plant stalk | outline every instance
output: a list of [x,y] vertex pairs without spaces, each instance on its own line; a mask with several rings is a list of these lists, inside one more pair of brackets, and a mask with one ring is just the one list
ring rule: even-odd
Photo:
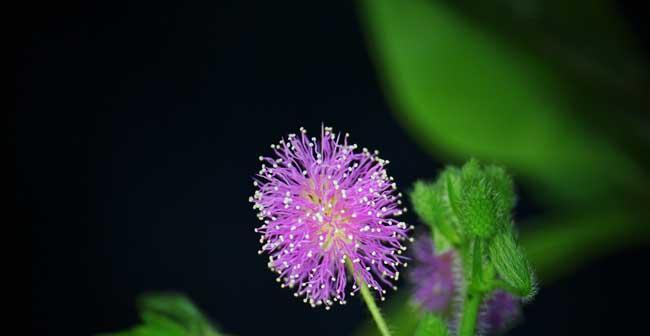
[[381,313],[375,301],[374,296],[371,292],[367,284],[359,277],[355,277],[353,266],[348,258],[346,263],[349,271],[355,278],[360,288],[361,295],[376,324],[379,331],[382,336],[391,336],[388,326]]
[[476,329],[481,303],[485,294],[482,290],[481,281],[482,283],[482,257],[481,242],[477,239],[474,243],[472,254],[472,263],[470,279],[464,303],[463,304],[461,322],[459,330],[459,336],[474,336],[476,333]]

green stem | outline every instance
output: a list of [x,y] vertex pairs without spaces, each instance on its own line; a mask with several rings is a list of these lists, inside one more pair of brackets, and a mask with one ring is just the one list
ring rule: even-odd
[[482,260],[483,256],[482,251],[482,245],[480,239],[476,239],[473,245],[472,260],[472,268],[471,281],[472,285],[476,287],[478,285],[482,282],[482,271],[483,265]]
[[375,301],[374,296],[370,291],[368,285],[360,277],[356,277],[353,266],[348,257],[346,260],[346,264],[350,272],[355,278],[360,289],[361,295],[369,310],[376,324],[379,331],[382,336],[391,336],[388,326],[381,313]]
[[378,307],[375,302],[373,294],[370,291],[367,285],[362,281],[360,284],[360,291],[363,298],[372,316],[376,323],[381,335],[386,336],[390,336],[390,332],[387,325],[380,312]]
[[462,318],[459,336],[474,336],[476,332],[476,328],[479,312],[480,305],[483,298],[483,294],[479,292],[468,291],[463,307]]
[[474,336],[476,332],[476,327],[481,303],[485,293],[481,290],[482,263],[482,253],[480,241],[477,239],[474,243],[471,259],[472,258],[471,274],[468,278],[470,279],[467,289],[466,297],[463,304],[461,322],[459,333],[460,336]]

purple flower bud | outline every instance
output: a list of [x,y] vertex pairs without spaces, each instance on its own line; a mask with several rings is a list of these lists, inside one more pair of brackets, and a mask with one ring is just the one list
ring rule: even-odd
[[[413,245],[414,266],[409,274],[413,289],[412,296],[414,301],[427,311],[436,312],[444,312],[451,309],[453,298],[459,295],[459,274],[454,273],[462,271],[454,264],[456,256],[452,250],[436,255],[432,240],[426,235],[421,235]],[[495,291],[484,301],[478,323],[481,330],[486,333],[505,330],[520,314],[520,299],[504,291]]]
[[261,253],[269,253],[269,268],[277,274],[282,287],[296,288],[295,297],[304,296],[303,301],[313,306],[322,305],[327,309],[336,302],[344,304],[349,279],[353,281],[350,296],[357,292],[361,281],[378,292],[383,300],[386,286],[394,288],[392,283],[399,278],[398,266],[406,264],[402,255],[406,248],[403,244],[410,229],[405,223],[395,218],[404,212],[393,178],[387,175],[385,167],[389,162],[378,157],[378,152],[369,152],[366,148],[356,153],[357,145],[348,144],[348,135],[333,134],[331,128],[323,127],[320,138],[308,137],[303,127],[298,135],[290,134],[287,139],[271,146],[275,157],[259,157],[263,164],[254,181],[257,190],[249,199],[263,224],[255,231],[261,234]]
[[413,300],[422,307],[428,311],[439,312],[447,310],[455,293],[455,286],[453,269],[454,257],[454,252],[450,250],[442,254],[436,255],[434,249],[434,245],[429,237],[423,235],[417,239],[413,246],[414,256],[414,266],[410,274],[410,280],[413,286]]
[[493,293],[489,299],[484,304],[484,311],[480,317],[480,323],[486,332],[497,331],[501,331],[508,328],[521,314],[520,305],[520,300],[511,294],[504,291],[498,290]]

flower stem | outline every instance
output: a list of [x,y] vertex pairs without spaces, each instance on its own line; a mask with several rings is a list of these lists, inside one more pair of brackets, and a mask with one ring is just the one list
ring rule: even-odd
[[459,330],[459,336],[474,336],[476,332],[476,327],[481,303],[483,299],[484,295],[481,284],[482,280],[482,254],[481,243],[478,239],[474,242],[473,250],[471,254],[472,261],[471,274],[468,278],[470,279],[465,299],[462,310],[461,324]]
[[459,336],[474,336],[476,332],[476,328],[479,312],[480,305],[483,298],[483,294],[472,290],[469,290],[463,306],[461,326]]
[[360,288],[361,295],[376,324],[379,331],[382,336],[392,336],[388,328],[387,324],[382,315],[375,301],[374,296],[370,291],[368,286],[363,279],[355,275],[354,268],[348,257],[346,260],[346,265],[351,274],[355,277],[356,281]]
[[375,302],[373,294],[370,291],[367,285],[363,281],[360,284],[360,291],[363,298],[373,318],[376,323],[381,335],[385,336],[389,336],[391,335],[387,325],[381,314],[378,307]]

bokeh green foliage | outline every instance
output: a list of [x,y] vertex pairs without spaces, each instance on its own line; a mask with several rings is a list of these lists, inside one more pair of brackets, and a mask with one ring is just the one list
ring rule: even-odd
[[448,336],[448,329],[445,321],[438,316],[430,313],[426,313],[420,320],[416,329],[414,336]]
[[[544,285],[565,275],[592,259],[624,247],[647,243],[650,236],[648,220],[650,147],[644,127],[648,122],[650,76],[647,61],[610,0],[586,1],[536,0],[523,2],[515,0],[480,1],[476,0],[417,0],[411,1],[361,0],[359,14],[366,31],[369,49],[397,119],[419,145],[436,158],[445,161],[463,162],[472,157],[502,165],[514,173],[518,182],[545,210],[544,216],[527,220],[518,240]],[[390,301],[388,318],[397,335],[411,335],[417,324],[417,316],[404,294]],[[423,222],[439,221],[440,214],[430,210]],[[426,194],[427,183],[415,184],[414,193]],[[431,200],[448,212],[447,198]],[[449,173],[447,186],[455,184],[458,172]],[[373,328],[365,326],[360,333],[373,334]],[[503,236],[503,244],[517,238]],[[412,202],[416,210],[423,205]],[[514,204],[515,198],[504,202]]]
[[[642,178],[640,169],[615,142],[597,133],[588,124],[589,115],[581,113],[582,90],[575,89],[543,55],[536,55],[533,47],[516,43],[517,39],[497,33],[481,25],[480,21],[464,15],[448,2],[419,0],[411,1],[362,1],[361,14],[366,24],[371,50],[399,120],[416,140],[435,156],[464,161],[471,157],[503,164],[540,190],[541,200],[558,204],[583,203],[613,190],[633,188]],[[531,2],[531,6],[542,6],[541,2]],[[476,2],[464,1],[468,8]]]
[[[579,1],[570,5],[558,0],[527,2],[536,21],[520,17],[526,11],[510,0],[487,2],[465,0],[456,2],[436,0],[392,1],[360,1],[360,16],[366,27],[370,49],[398,118],[413,137],[436,157],[463,160],[474,157],[506,166],[515,173],[518,182],[531,191],[530,195],[549,209],[550,217],[534,220],[545,225],[530,235],[524,233],[525,243],[532,246],[546,246],[554,242],[535,242],[536,236],[545,239],[564,227],[571,239],[592,239],[607,246],[621,244],[622,240],[580,227],[581,236],[573,235],[572,220],[578,217],[574,225],[580,225],[580,213],[593,213],[593,217],[620,219],[627,222],[596,220],[591,230],[622,235],[627,231],[608,228],[615,225],[637,232],[647,232],[647,218],[641,215],[648,202],[650,186],[647,170],[648,158],[627,155],[639,152],[622,150],[621,143],[630,144],[617,136],[616,125],[633,128],[629,120],[636,121],[634,112],[613,120],[607,112],[609,128],[596,128],[603,112],[593,105],[609,108],[613,103],[622,111],[647,108],[641,88],[648,84],[646,64],[637,57],[633,42],[607,0]],[[539,264],[540,276],[556,278],[556,272],[568,271],[570,267],[551,267],[559,260],[579,254],[588,260],[589,254],[579,249],[594,245],[583,242],[572,243],[562,238],[562,251],[533,257]],[[571,63],[577,43],[585,43],[581,57],[592,60],[594,69],[612,69],[621,76],[590,73]],[[556,41],[559,47],[554,58],[543,52],[550,41]],[[631,216],[611,216],[607,214],[630,212]],[[587,104],[607,99],[609,104]],[[589,87],[584,82],[603,84]],[[627,84],[615,85],[617,78]],[[646,140],[639,148],[649,148]],[[566,29],[558,31],[558,23]]]
[[141,321],[138,325],[127,330],[113,333],[102,334],[98,336],[215,336],[224,335],[217,331],[209,321],[193,303],[185,296],[181,294],[171,293],[150,293],[142,295],[138,298],[137,305]]

